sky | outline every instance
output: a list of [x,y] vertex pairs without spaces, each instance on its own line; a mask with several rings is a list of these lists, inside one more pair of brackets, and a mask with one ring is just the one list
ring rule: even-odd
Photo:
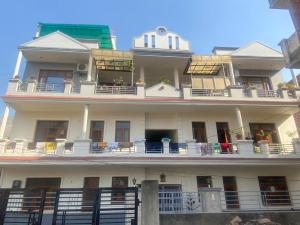
[[[278,44],[283,38],[287,38],[295,31],[288,11],[270,9],[268,0],[150,0],[83,0],[0,0],[0,21],[1,29],[0,40],[2,44],[0,52],[0,92],[1,96],[5,93],[8,81],[12,75],[17,56],[17,46],[32,39],[35,34],[38,22],[60,23],[104,24],[109,25],[114,34],[117,35],[117,48],[124,50],[131,48],[132,38],[139,35],[145,31],[151,30],[161,25],[177,33],[191,42],[193,53],[210,53],[214,46],[227,46],[238,47],[255,40],[263,42],[270,46],[279,50]],[[290,80],[290,74],[285,71],[285,79]],[[0,102],[0,116],[3,109],[3,103]]]

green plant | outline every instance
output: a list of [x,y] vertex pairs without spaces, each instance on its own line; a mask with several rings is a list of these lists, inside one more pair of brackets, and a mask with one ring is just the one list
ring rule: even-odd
[[160,82],[166,84],[171,84],[171,81],[165,76],[161,76],[160,78]]
[[295,84],[291,82],[281,82],[283,83],[279,83],[278,86],[279,89],[285,88],[291,90],[295,88]]

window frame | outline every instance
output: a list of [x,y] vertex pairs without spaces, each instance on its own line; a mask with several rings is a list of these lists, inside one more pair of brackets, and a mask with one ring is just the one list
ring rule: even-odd
[[[131,121],[116,121],[115,126],[115,142],[123,143],[127,143],[130,142],[131,125]],[[127,128],[119,128],[117,127],[118,123],[126,123],[124,122],[128,123],[129,127]],[[122,138],[119,138],[122,140],[118,140],[119,134],[119,132],[123,132],[122,134]],[[128,131],[128,140],[126,140],[126,131]]]

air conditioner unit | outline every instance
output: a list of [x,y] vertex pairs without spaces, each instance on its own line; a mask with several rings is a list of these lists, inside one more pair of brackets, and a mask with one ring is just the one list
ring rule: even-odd
[[77,64],[77,71],[80,72],[84,72],[84,73],[88,71],[88,64]]

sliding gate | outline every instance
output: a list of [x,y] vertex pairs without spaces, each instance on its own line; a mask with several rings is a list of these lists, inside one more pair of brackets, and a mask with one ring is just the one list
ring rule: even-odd
[[75,225],[127,225],[137,225],[138,221],[137,217],[139,200],[138,199],[138,188],[109,188],[87,189],[60,189],[54,192],[49,192],[42,190],[30,190],[22,189],[18,190],[4,189],[0,189],[0,225]]

